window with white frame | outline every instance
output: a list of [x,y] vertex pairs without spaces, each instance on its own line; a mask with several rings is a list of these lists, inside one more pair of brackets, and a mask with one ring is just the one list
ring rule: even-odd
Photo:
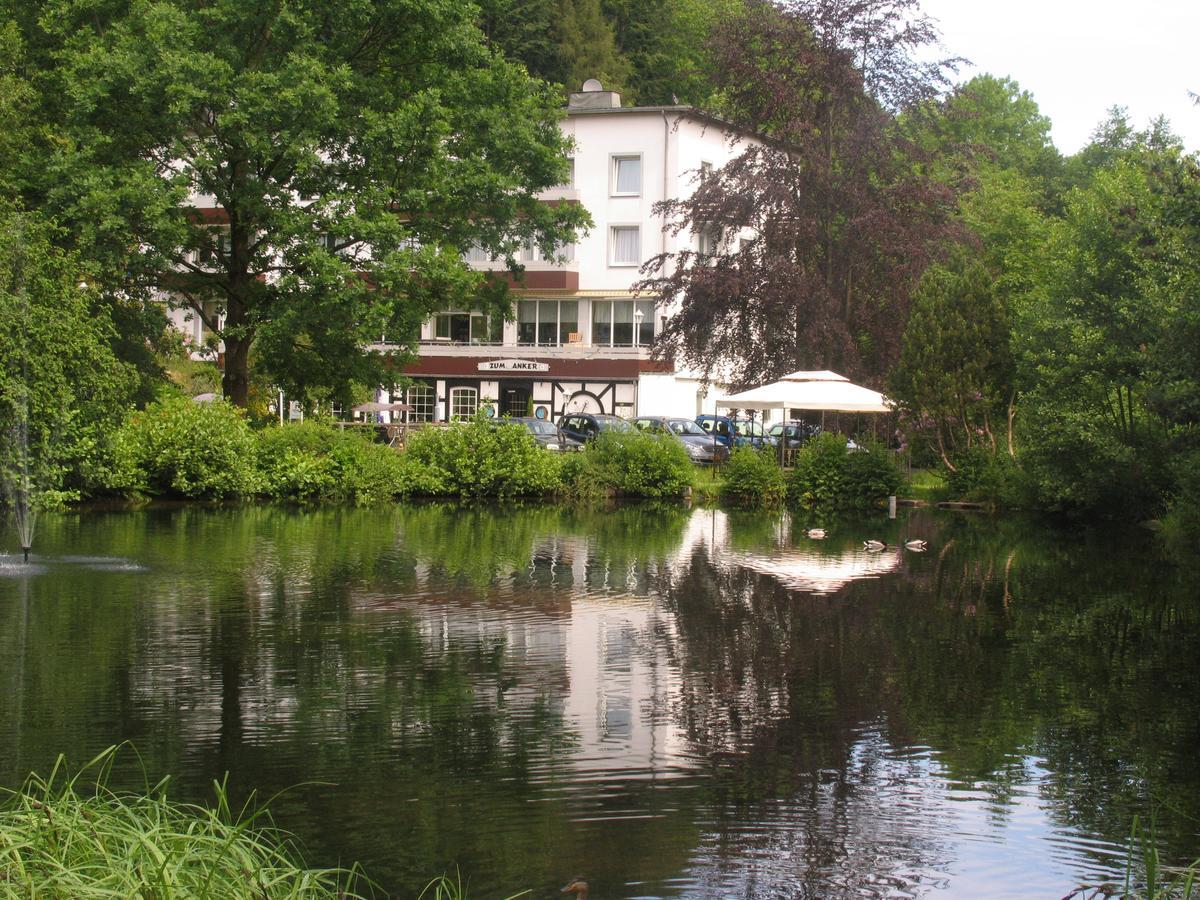
[[431,385],[415,384],[407,388],[406,401],[410,408],[408,415],[408,422],[434,422],[434,412],[436,400],[436,391]]
[[478,410],[478,392],[476,388],[462,387],[450,389],[450,417],[452,421],[459,421],[473,418]]
[[562,189],[568,189],[574,186],[575,176],[575,161],[574,157],[567,157],[568,171],[566,177],[562,183],[556,186]]
[[640,154],[612,155],[611,192],[612,196],[636,196],[642,193],[642,158]]
[[592,302],[592,344],[596,346],[626,347],[631,346],[650,346],[654,337],[654,300],[597,300]]
[[572,335],[579,333],[578,300],[520,300],[518,304],[518,343],[522,345],[557,346],[570,343]]
[[615,225],[610,227],[610,266],[638,266],[642,263],[640,226],[634,225]]

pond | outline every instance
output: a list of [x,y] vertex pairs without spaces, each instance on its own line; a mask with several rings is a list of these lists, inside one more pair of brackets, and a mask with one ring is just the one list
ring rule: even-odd
[[[309,865],[360,863],[392,895],[415,896],[432,875],[460,870],[472,896],[555,896],[572,876],[585,876],[595,897],[1063,896],[1079,884],[1122,878],[1132,817],[1152,817],[1167,861],[1186,864],[1200,852],[1200,581],[1194,567],[1164,559],[1151,534],[1066,534],[1018,519],[926,512],[817,522],[772,515],[651,505],[598,510],[417,506],[376,509],[173,508],[42,517],[30,566],[19,564],[13,532],[0,533],[0,786],[16,786],[31,769],[47,771],[60,751],[79,764],[109,745],[128,740],[113,778],[128,788],[172,774],[175,798],[205,801],[224,772],[236,797],[271,798],[275,822],[300,838]],[[927,539],[925,554],[893,548],[907,536]],[[884,552],[863,551],[866,537],[887,540]],[[804,535],[813,523],[829,531],[821,542]]]

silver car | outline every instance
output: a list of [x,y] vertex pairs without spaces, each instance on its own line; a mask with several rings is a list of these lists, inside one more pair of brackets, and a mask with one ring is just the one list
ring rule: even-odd
[[643,416],[632,420],[633,426],[643,432],[672,435],[683,444],[693,462],[703,464],[715,464],[723,462],[728,459],[729,449],[715,440],[713,436],[707,433],[693,420],[682,418],[655,416]]

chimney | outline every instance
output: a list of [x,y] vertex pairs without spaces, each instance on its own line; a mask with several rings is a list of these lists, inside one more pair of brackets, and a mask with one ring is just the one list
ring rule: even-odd
[[612,109],[620,107],[620,94],[612,91],[605,91],[599,81],[595,79],[588,79],[582,86],[581,91],[569,93],[568,110]]

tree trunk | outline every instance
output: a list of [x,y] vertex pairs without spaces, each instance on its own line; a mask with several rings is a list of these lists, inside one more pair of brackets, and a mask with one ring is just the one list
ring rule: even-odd
[[1015,459],[1014,425],[1016,392],[1014,391],[1010,396],[1007,413],[1007,446],[1010,457]]
[[943,438],[943,430],[942,426],[939,422],[936,427],[937,439],[939,453],[943,463],[949,471],[954,472],[958,471],[952,463],[947,452]]
[[990,426],[990,418],[985,408],[983,415],[983,428],[990,446],[993,457],[997,451],[997,444],[995,436]]
[[[224,369],[222,387],[225,399],[242,409],[248,407],[249,379],[249,351],[255,333],[249,322],[249,312],[252,302],[252,276],[249,271],[249,245],[250,231],[246,227],[236,205],[231,205],[229,212],[230,240],[227,264],[229,276],[227,315],[222,337],[225,345]],[[232,167],[235,186],[231,188],[231,195],[237,195],[236,184],[242,165],[236,162]]]
[[246,408],[248,404],[249,378],[249,352],[255,332],[247,323],[247,306],[238,295],[239,282],[235,281],[230,292],[231,296],[227,306],[227,315],[222,334],[225,349],[222,388],[225,399],[240,408]]
[[248,404],[249,372],[248,355],[251,342],[250,338],[232,337],[227,333],[224,339],[225,350],[224,357],[224,371],[222,381],[222,388],[225,399],[240,408],[246,408]]

